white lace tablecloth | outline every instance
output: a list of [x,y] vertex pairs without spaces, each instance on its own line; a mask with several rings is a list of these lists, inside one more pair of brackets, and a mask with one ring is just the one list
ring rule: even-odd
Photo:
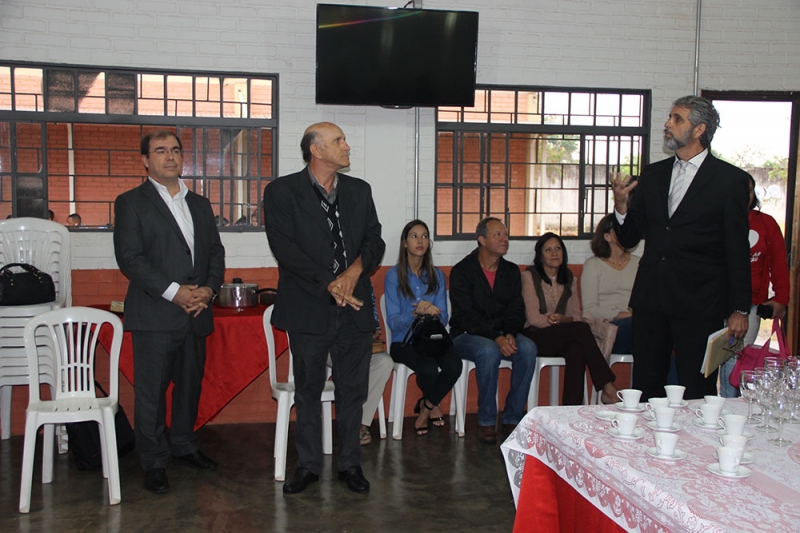
[[[546,464],[579,493],[620,526],[630,531],[653,532],[726,532],[730,531],[779,533],[800,531],[800,424],[785,424],[783,435],[794,443],[780,448],[766,441],[776,435],[754,431],[750,423],[745,428],[754,434],[745,451],[755,454],[755,463],[746,465],[754,473],[746,479],[723,479],[708,472],[706,466],[717,461],[712,455],[719,443],[716,431],[703,429],[692,424],[700,399],[680,409],[675,419],[682,428],[677,448],[688,453],[687,458],[673,462],[652,458],[644,452],[654,445],[653,431],[646,428],[647,419],[641,418],[636,427],[645,429],[645,437],[639,440],[622,440],[606,433],[611,424],[594,416],[598,410],[617,410],[610,406],[538,407],[531,410],[501,447],[506,463],[511,488],[517,503],[526,456],[531,455]],[[747,405],[741,400],[728,400],[724,408],[739,414],[747,414]]]

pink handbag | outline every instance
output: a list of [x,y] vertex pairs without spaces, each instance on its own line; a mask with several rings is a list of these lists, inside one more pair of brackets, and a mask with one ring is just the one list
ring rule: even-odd
[[[764,360],[767,357],[774,356],[787,358],[789,354],[782,328],[782,322],[779,318],[773,321],[773,328],[772,333],[763,346],[751,345],[744,348],[731,373],[729,380],[731,385],[738,388],[740,384],[740,375],[743,370],[752,370],[758,368],[763,368]],[[776,335],[779,348],[777,352],[770,348],[770,343],[772,335]]]

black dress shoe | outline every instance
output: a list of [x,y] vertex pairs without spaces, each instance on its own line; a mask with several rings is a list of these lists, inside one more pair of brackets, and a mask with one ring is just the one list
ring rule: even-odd
[[338,479],[346,482],[347,488],[352,491],[358,493],[367,493],[369,490],[369,483],[364,476],[360,466],[352,466],[345,470],[338,472]]
[[199,449],[194,452],[186,455],[178,456],[172,456],[176,459],[184,462],[196,468],[208,470],[216,470],[218,464],[214,461],[206,456]]
[[170,491],[170,486],[167,478],[165,468],[156,468],[145,471],[145,486],[147,490],[155,494],[164,494]]
[[292,494],[299,493],[305,490],[310,483],[315,482],[319,480],[319,475],[315,474],[306,468],[304,467],[298,467],[295,471],[292,478],[283,485],[283,492],[286,494]]

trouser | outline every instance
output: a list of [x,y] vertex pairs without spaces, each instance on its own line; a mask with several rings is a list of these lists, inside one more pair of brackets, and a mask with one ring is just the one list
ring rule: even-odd
[[411,343],[403,347],[402,343],[391,343],[390,354],[394,360],[407,366],[415,372],[417,384],[426,399],[434,406],[438,405],[452,388],[461,375],[462,367],[461,359],[453,347],[444,354],[438,357],[433,357],[419,354]]
[[[206,354],[206,337],[195,335],[192,329],[192,321],[188,320],[186,326],[177,331],[131,331],[134,356],[134,385],[135,399],[134,428],[137,448],[142,468],[146,471],[155,468],[166,468],[170,453],[179,456],[192,453],[199,448],[194,430],[201,390]],[[174,383],[172,394],[172,412],[168,443],[165,433],[166,423],[166,392],[170,382]]]
[[564,384],[562,398],[562,405],[583,405],[585,374],[587,367],[596,391],[602,390],[603,386],[615,380],[615,376],[610,369],[607,362],[599,348],[588,323],[584,322],[570,322],[542,328],[528,328],[522,332],[537,344],[538,356],[549,357],[563,357],[566,363],[564,375]]
[[372,347],[372,332],[363,332],[358,329],[351,312],[346,308],[331,306],[330,328],[324,334],[288,333],[293,359],[297,429],[295,441],[298,454],[297,467],[303,467],[318,475],[322,468],[322,443],[321,396],[327,376],[326,364],[329,353],[332,361],[332,375],[335,387],[336,422],[339,445],[337,465],[339,470],[345,470],[352,466],[361,466],[361,449],[359,441],[359,432],[362,415],[362,406],[367,398],[369,371]]
[[509,357],[504,357],[495,341],[484,337],[463,333],[454,338],[454,346],[460,357],[474,362],[476,366],[476,379],[478,387],[478,425],[483,426],[496,426],[498,407],[496,398],[498,383],[500,361],[505,360],[512,362],[511,386],[507,396],[503,412],[503,424],[517,425],[525,413],[525,407],[535,367],[537,348],[535,343],[521,333],[516,335],[517,352]]
[[702,399],[704,395],[717,395],[717,370],[706,379],[700,371],[707,345],[708,335],[720,329],[723,325],[723,319],[704,319],[695,317],[690,314],[683,316],[668,316],[662,313],[635,310],[633,316],[633,353],[635,361],[633,369],[633,387],[642,391],[642,398],[646,400],[652,397],[665,397],[664,387],[667,383],[671,354],[674,349],[679,384],[686,387],[684,399]]

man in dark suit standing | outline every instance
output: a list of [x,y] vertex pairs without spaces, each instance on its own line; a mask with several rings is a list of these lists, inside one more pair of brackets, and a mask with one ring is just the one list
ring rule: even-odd
[[337,434],[339,439],[338,476],[354,492],[367,493],[370,485],[362,473],[359,434],[363,404],[367,396],[374,322],[370,274],[380,264],[385,247],[370,188],[366,182],[337,172],[350,165],[350,148],[341,129],[333,123],[319,123],[308,127],[300,143],[306,168],[297,173],[280,178],[267,186],[264,193],[265,225],[269,244],[279,266],[279,281],[272,324],[287,331],[292,348],[297,422],[296,443],[298,462],[292,479],[283,485],[284,493],[298,493],[318,479],[322,466],[321,396],[326,378],[326,361],[330,352],[335,390]]
[[709,145],[719,124],[719,114],[708,99],[688,95],[675,101],[664,129],[664,148],[675,153],[674,157],[646,166],[638,182],[623,178],[612,179],[616,213],[614,229],[621,245],[630,249],[644,237],[646,244],[632,292],[630,305],[633,310],[633,385],[643,391],[643,398],[663,396],[673,348],[675,352],[679,382],[686,387],[685,398],[696,399],[716,392],[717,371],[705,379],[700,371],[709,334],[722,328],[726,319],[732,341],[742,337],[747,329],[751,286],[748,249],[748,173],[718,159],[710,153]]
[[[120,269],[130,281],[125,302],[124,328],[131,332],[134,352],[135,430],[141,465],[145,471],[145,487],[153,493],[160,494],[170,491],[165,470],[170,455],[197,468],[214,470],[217,464],[200,451],[194,430],[205,364],[206,338],[214,329],[211,303],[221,285],[224,274],[224,252],[209,201],[189,190],[180,178],[182,170],[182,144],[172,131],[158,130],[148,134],[141,140],[141,158],[150,176],[142,185],[116,198],[114,240],[116,259]],[[166,413],[166,391],[170,382],[175,383],[172,395],[172,416],[168,443],[165,435]]]

